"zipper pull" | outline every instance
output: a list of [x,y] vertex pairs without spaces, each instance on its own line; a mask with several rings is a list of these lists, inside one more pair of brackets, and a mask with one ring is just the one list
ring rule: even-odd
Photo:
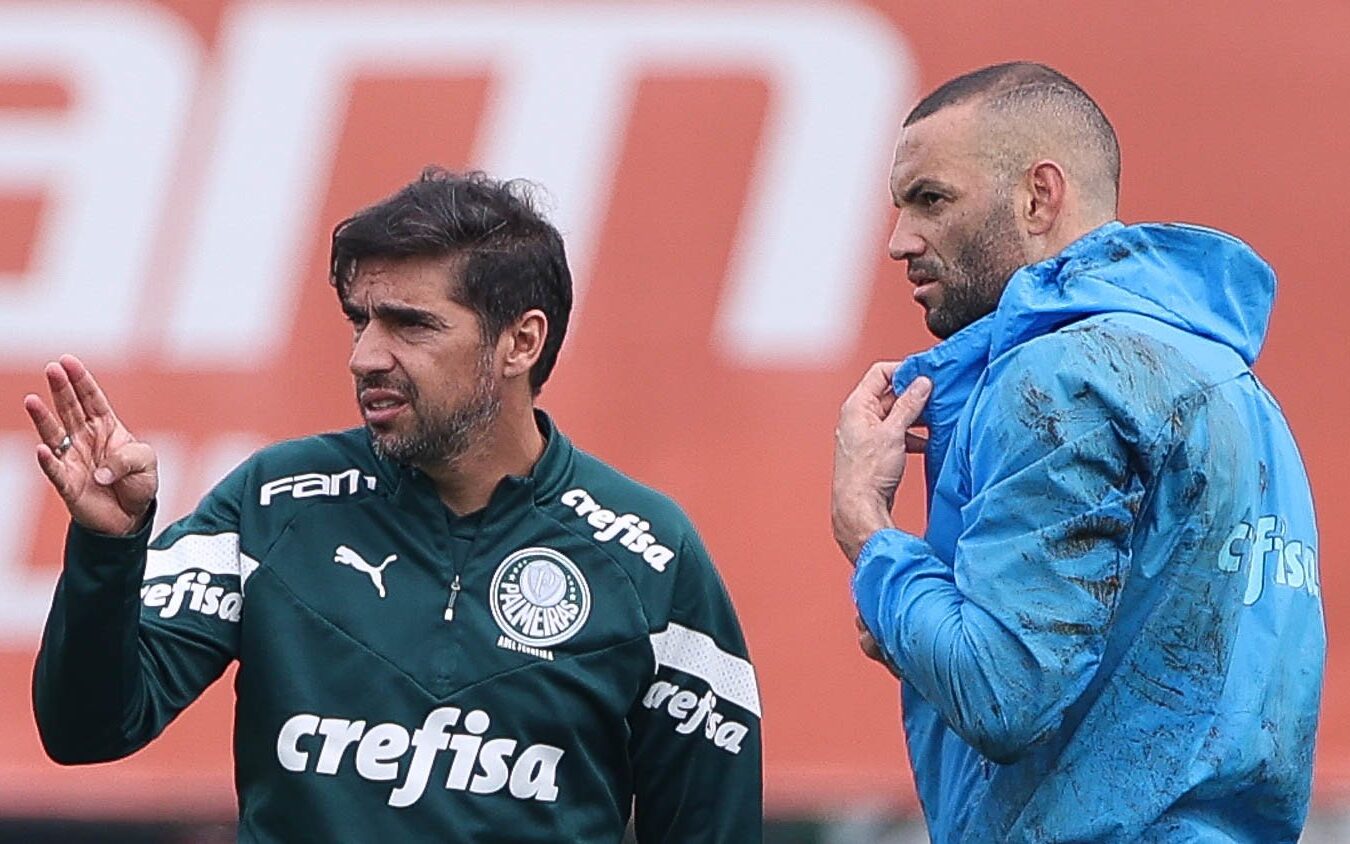
[[450,586],[450,593],[444,613],[444,621],[451,622],[454,618],[454,606],[461,588],[460,577],[456,574]]

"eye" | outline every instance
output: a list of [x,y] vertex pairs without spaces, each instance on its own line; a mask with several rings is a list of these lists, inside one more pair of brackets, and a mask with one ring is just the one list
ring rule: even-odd
[[397,321],[397,328],[400,332],[411,335],[421,335],[434,331],[436,326],[427,319],[419,317],[410,317]]
[[930,190],[926,190],[919,193],[916,198],[919,205],[926,209],[933,209],[946,200],[945,196],[935,191]]

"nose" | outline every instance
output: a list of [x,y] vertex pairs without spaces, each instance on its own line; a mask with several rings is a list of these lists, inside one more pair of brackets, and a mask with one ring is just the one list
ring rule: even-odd
[[360,378],[383,372],[391,371],[395,365],[395,360],[388,346],[387,338],[375,320],[368,324],[355,336],[349,360],[349,369],[355,377]]
[[926,250],[926,243],[917,232],[912,224],[912,216],[902,208],[898,213],[896,221],[888,243],[889,256],[894,260],[908,260],[919,256]]

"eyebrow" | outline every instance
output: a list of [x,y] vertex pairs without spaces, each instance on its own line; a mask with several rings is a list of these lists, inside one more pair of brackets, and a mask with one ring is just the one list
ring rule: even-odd
[[928,190],[934,190],[947,196],[951,196],[954,192],[951,186],[938,180],[927,177],[920,177],[909,186],[901,197],[901,202],[910,203],[916,201],[919,195]]
[[416,307],[391,303],[379,303],[368,309],[353,301],[343,300],[342,307],[344,314],[349,318],[367,317],[372,314],[376,319],[402,324],[424,324],[439,328],[447,327],[445,321],[433,311]]

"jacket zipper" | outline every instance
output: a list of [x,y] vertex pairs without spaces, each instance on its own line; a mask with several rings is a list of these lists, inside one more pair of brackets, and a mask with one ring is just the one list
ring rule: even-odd
[[451,622],[454,618],[454,608],[459,593],[461,589],[460,578],[457,573],[450,585],[450,592],[447,604],[444,613],[444,621]]

